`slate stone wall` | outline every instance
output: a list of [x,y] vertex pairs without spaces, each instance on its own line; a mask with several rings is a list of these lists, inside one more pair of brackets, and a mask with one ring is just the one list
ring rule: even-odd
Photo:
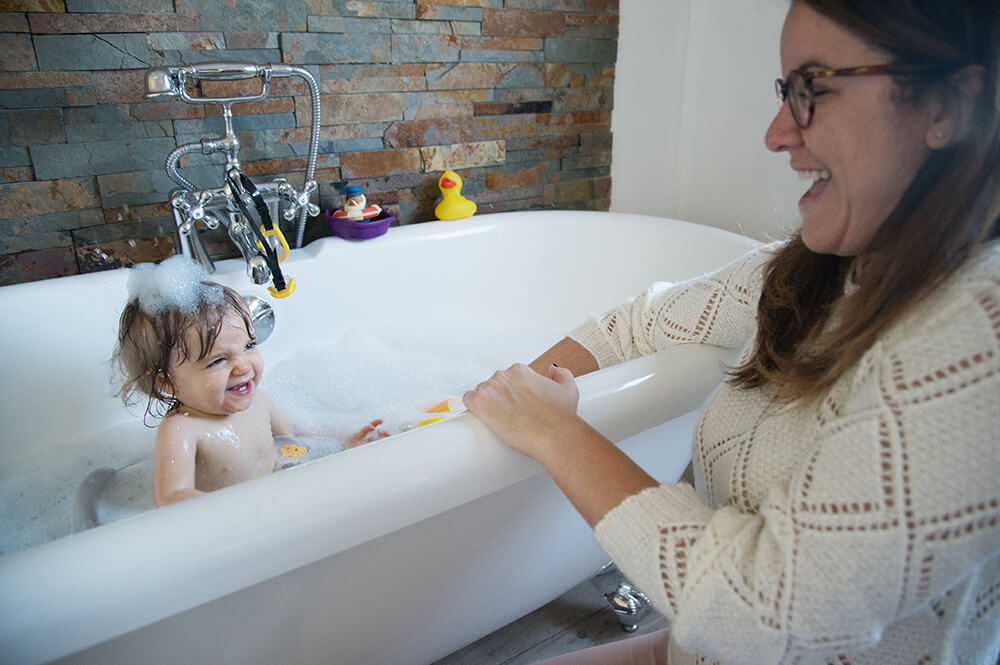
[[[163,259],[174,252],[174,226],[167,198],[175,186],[162,168],[167,154],[177,146],[223,133],[219,106],[144,100],[144,72],[150,67],[214,61],[279,62],[306,67],[318,79],[322,94],[320,153],[316,175],[322,209],[341,206],[346,183],[363,185],[369,199],[391,209],[403,224],[430,220],[440,195],[435,182],[443,169],[455,169],[464,179],[463,193],[478,203],[480,213],[531,208],[608,209],[610,192],[612,90],[618,31],[618,0],[0,0],[0,286]],[[308,88],[300,78],[275,79],[269,99],[233,106],[235,130],[241,142],[240,159],[249,175],[262,181],[285,175],[299,186],[304,177],[311,119]],[[181,173],[200,187],[216,186],[223,176],[218,156],[191,155],[181,161]],[[206,239],[215,257],[234,256],[235,249],[217,232]],[[202,94],[233,93],[248,82],[204,84]],[[308,224],[306,241],[330,233],[320,217]]]

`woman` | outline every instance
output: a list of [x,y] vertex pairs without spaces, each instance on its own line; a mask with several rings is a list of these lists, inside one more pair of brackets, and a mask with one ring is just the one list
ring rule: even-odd
[[[779,95],[784,102],[764,137],[769,150],[788,153],[792,168],[812,183],[799,202],[803,226],[791,239],[753,253],[711,275],[640,296],[579,327],[528,367],[516,364],[465,395],[464,402],[505,444],[539,461],[588,522],[620,568],[671,621],[671,631],[557,658],[557,663],[847,663],[995,663],[1000,643],[1000,461],[1000,129],[1000,9],[994,0],[945,1],[793,0],[782,31]],[[704,412],[695,431],[694,464],[697,493],[688,485],[660,485],[576,415],[577,394],[573,376],[679,343],[706,343],[744,348],[743,357]]]

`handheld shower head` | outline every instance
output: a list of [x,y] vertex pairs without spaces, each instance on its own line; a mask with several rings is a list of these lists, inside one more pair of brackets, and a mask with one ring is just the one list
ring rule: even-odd
[[180,94],[176,80],[169,69],[163,68],[152,68],[147,71],[145,81],[146,92],[144,96],[148,99],[173,98]]

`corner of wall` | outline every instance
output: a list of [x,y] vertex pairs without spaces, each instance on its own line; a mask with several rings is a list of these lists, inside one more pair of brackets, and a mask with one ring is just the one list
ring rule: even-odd
[[657,0],[622,0],[619,47],[619,62],[615,84],[615,107],[611,122],[613,136],[611,210],[667,217],[675,216],[677,204],[677,187],[678,151],[682,127],[682,108],[688,57],[688,44],[691,15],[691,0],[664,2]]

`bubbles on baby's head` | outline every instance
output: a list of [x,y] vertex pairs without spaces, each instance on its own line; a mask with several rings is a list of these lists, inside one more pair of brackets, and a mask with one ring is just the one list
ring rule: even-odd
[[217,304],[224,302],[224,294],[220,285],[203,283],[208,277],[208,273],[202,266],[182,255],[175,255],[163,261],[158,265],[147,263],[137,265],[131,269],[128,281],[128,292],[129,300],[138,300],[140,309],[148,315],[154,315],[170,310],[177,310],[194,314],[200,304],[205,303]]

